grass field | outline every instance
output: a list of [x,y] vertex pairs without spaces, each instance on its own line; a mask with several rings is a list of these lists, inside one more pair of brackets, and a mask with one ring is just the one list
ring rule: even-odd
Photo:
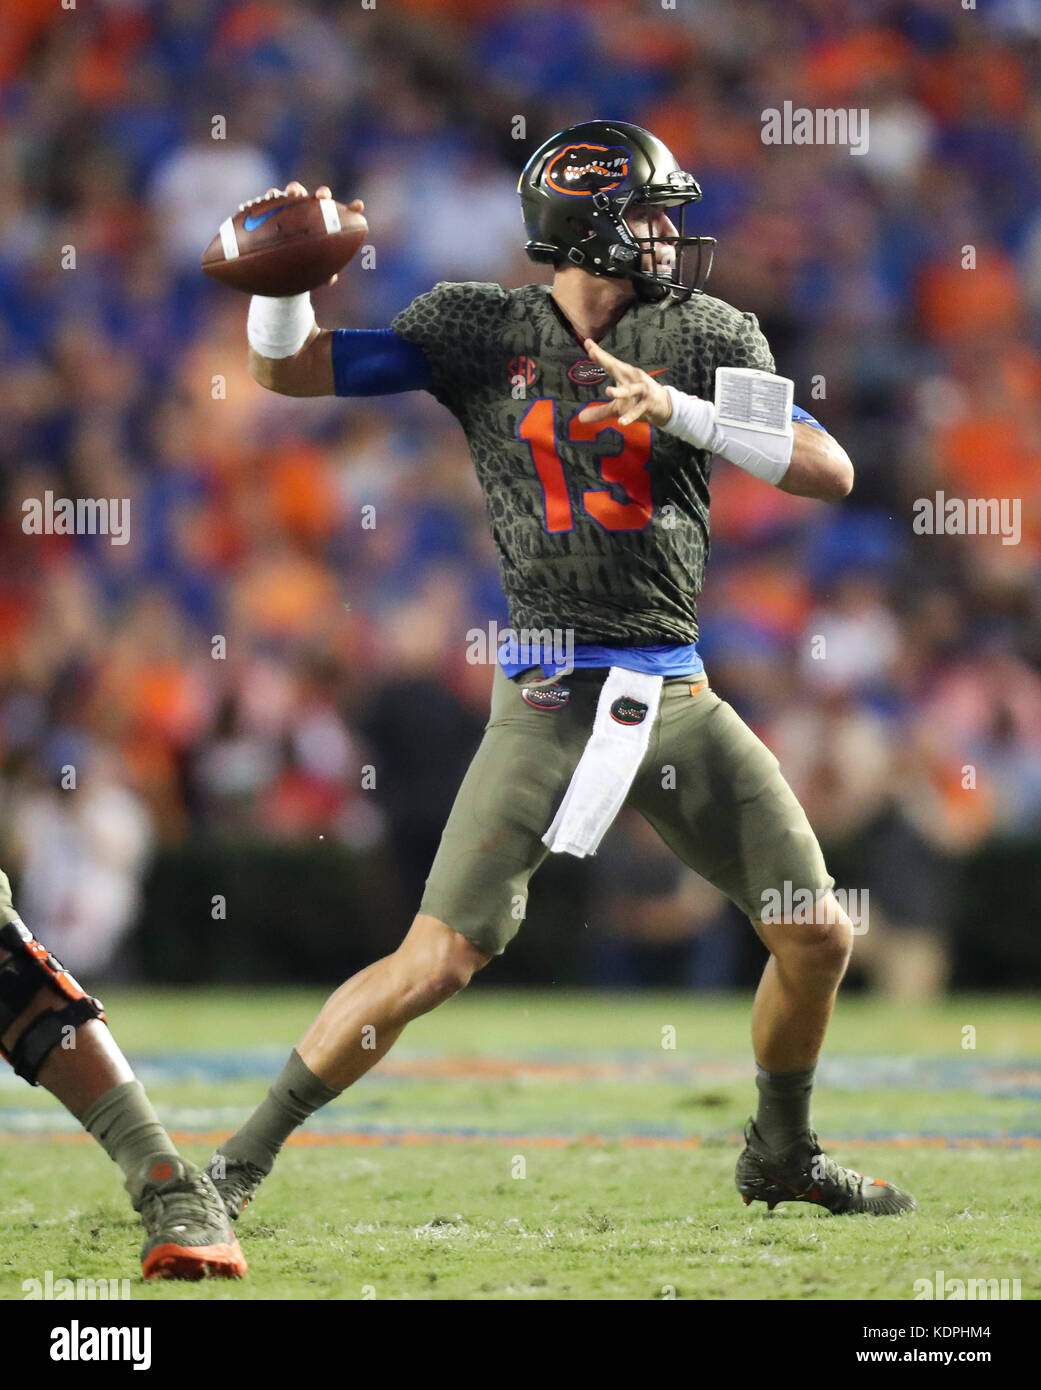
[[[913,1299],[919,1278],[1020,1279],[1022,1299],[1038,1298],[1041,1239],[1041,1014],[1035,1000],[961,997],[929,1010],[894,1009],[853,996],[842,1002],[819,1075],[816,1125],[831,1153],[866,1172],[891,1177],[917,1194],[920,1212],[900,1219],[834,1218],[810,1207],[744,1208],[732,1185],[740,1131],[755,1098],[747,1038],[750,1000],[713,996],[505,993],[483,988],[462,996],[410,1027],[399,1047],[353,1091],[311,1120],[238,1225],[251,1273],[241,1284],[145,1285],[138,1275],[139,1229],[113,1167],[51,1098],[4,1073],[0,1082],[0,1209],[5,1235],[0,1256],[0,1298],[22,1299],[24,1279],[130,1278],[133,1299],[730,1299]],[[190,1158],[206,1160],[214,1142],[245,1118],[323,996],[305,992],[109,992],[102,992],[117,1034]]]

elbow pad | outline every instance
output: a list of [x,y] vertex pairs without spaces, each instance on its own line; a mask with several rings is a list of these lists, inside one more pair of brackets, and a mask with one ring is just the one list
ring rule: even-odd
[[792,419],[793,381],[769,373],[745,368],[718,368],[716,374],[716,399],[714,404],[667,386],[673,411],[663,430],[696,447],[721,456],[746,471],[775,485],[783,479],[791,460],[794,443]]

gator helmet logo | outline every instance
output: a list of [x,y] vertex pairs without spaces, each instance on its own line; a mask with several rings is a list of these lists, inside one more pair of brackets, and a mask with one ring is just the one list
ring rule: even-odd
[[538,368],[536,360],[530,356],[522,355],[510,359],[507,365],[508,378],[511,385],[516,385],[519,380],[529,386],[534,384],[538,375]]
[[578,360],[569,369],[567,375],[572,382],[578,385],[596,385],[604,381],[608,374],[605,368],[588,358]]
[[610,712],[615,721],[627,726],[632,726],[640,724],[648,713],[648,706],[629,697],[620,697],[613,702],[610,708]]
[[556,192],[570,196],[589,197],[595,193],[614,190],[629,176],[632,154],[626,147],[580,144],[568,146],[553,158],[546,171],[545,178],[547,185]]
[[522,697],[530,706],[541,711],[551,711],[563,708],[570,700],[570,690],[557,684],[545,686],[527,686],[522,691]]

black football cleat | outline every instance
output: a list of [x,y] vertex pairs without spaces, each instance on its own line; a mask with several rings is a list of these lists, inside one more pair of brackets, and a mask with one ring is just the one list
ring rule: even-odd
[[840,1165],[822,1152],[816,1133],[812,1132],[787,1150],[779,1153],[768,1149],[751,1119],[745,1132],[746,1145],[737,1162],[735,1184],[746,1205],[754,1201],[764,1201],[770,1211],[781,1201],[802,1201],[822,1206],[833,1214],[893,1215],[916,1209],[917,1203],[912,1196],[881,1179],[866,1176]]

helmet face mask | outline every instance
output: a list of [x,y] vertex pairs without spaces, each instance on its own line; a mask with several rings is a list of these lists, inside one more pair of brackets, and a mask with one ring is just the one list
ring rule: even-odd
[[[630,238],[639,250],[640,256],[631,275],[639,296],[652,300],[663,300],[670,295],[680,300],[703,291],[711,269],[716,239],[687,233],[688,215],[694,200],[678,204],[633,203],[622,212],[620,218]],[[650,213],[661,207],[675,227],[671,233],[657,235],[649,223],[644,235],[632,228],[631,222],[641,222],[644,208]],[[661,249],[672,253],[666,258],[659,257]]]
[[[591,274],[631,280],[638,296],[647,300],[684,299],[701,292],[710,272],[715,239],[687,233],[687,215],[691,206],[702,198],[700,187],[692,175],[680,169],[669,149],[643,128],[620,122],[590,122],[564,130],[543,144],[529,160],[518,182],[529,238],[525,251],[533,261],[576,265]],[[678,208],[678,225],[673,234],[657,234],[646,215],[657,207],[667,212],[671,221]],[[632,231],[627,220],[637,209],[646,223],[646,236]],[[660,266],[659,251],[671,248],[671,256]]]

